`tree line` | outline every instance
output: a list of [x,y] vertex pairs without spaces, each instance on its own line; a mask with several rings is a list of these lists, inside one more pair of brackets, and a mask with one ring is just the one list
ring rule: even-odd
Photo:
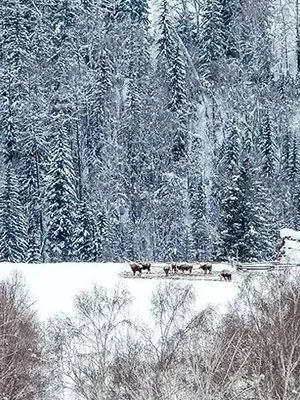
[[147,0],[2,0],[0,7],[1,24],[0,47],[0,135],[1,145],[0,168],[0,259],[13,262],[105,261],[126,258],[161,260],[223,259],[234,256],[244,260],[273,258],[278,229],[284,226],[299,229],[299,200],[298,121],[300,52],[298,0],[280,4],[274,0],[156,0],[149,4]]

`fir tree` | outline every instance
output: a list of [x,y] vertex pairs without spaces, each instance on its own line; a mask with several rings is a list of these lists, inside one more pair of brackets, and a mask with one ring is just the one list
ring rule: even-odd
[[90,210],[86,200],[83,200],[80,204],[77,219],[76,227],[74,237],[74,248],[73,253],[76,260],[84,262],[93,262],[97,261],[98,251],[97,234],[96,223],[92,211]]
[[276,157],[276,153],[275,149],[276,147],[270,121],[269,113],[265,112],[262,119],[261,128],[261,138],[262,160],[262,170],[265,176],[269,178],[273,175],[275,168]]
[[187,107],[186,92],[186,68],[181,51],[179,45],[176,45],[174,52],[170,61],[169,79],[171,98],[169,106],[170,110],[174,113],[178,113]]
[[130,0],[131,21],[134,23],[143,24],[147,26],[149,25],[149,9],[148,0]]
[[47,256],[50,261],[54,262],[63,261],[67,261],[72,259],[72,249],[74,229],[74,213],[76,209],[76,203],[75,182],[73,161],[71,156],[70,139],[68,138],[66,128],[62,127],[58,127],[53,139],[52,150],[48,175],[49,175],[46,196],[48,224],[47,223],[46,244]]
[[293,136],[290,150],[287,155],[288,159],[288,177],[290,182],[292,186],[296,183],[298,176],[299,171],[299,167],[298,142],[295,133]]
[[168,76],[168,70],[170,67],[170,61],[172,60],[174,48],[174,35],[173,28],[170,15],[170,8],[168,0],[161,0],[159,8],[159,17],[158,22],[159,36],[157,42],[158,49],[158,53],[159,71],[162,76]]
[[239,168],[239,160],[240,148],[238,132],[235,121],[228,123],[226,130],[224,153],[222,161],[222,170],[221,170],[223,182],[227,181],[222,190],[220,204],[220,236],[222,241],[221,254],[223,258],[227,256],[234,256],[238,255],[238,243],[242,237],[242,224],[240,212],[240,207],[243,207],[240,203],[242,195],[241,190],[241,178]]
[[24,262],[25,258],[27,245],[26,236],[26,224],[24,216],[24,210],[21,204],[17,180],[12,163],[8,162],[4,168],[4,175],[0,190],[0,258],[2,261],[17,262]]
[[300,225],[300,221],[299,217],[300,215],[299,210],[299,187],[300,189],[299,182],[300,184],[299,175],[299,165],[298,142],[295,134],[292,140],[289,158],[288,175],[290,187],[291,202],[290,207],[291,218],[292,222],[291,222],[294,229],[298,229]]
[[177,21],[177,31],[184,44],[190,52],[191,52],[195,51],[195,47],[197,44],[197,28],[194,19],[194,15],[187,9],[189,8],[183,8],[183,9]]
[[210,81],[214,78],[214,73],[217,64],[224,56],[226,47],[225,26],[222,12],[223,10],[221,0],[208,0],[204,10],[200,35],[200,47],[199,66],[205,80]]
[[190,185],[189,192],[189,196],[190,198],[189,203],[190,215],[192,220],[191,225],[192,247],[192,252],[193,256],[199,259],[205,259],[207,255],[208,239],[207,222],[206,217],[207,215],[206,198],[202,177],[200,176],[192,181]]
[[186,91],[186,84],[185,80],[186,76],[185,66],[179,46],[178,44],[171,61],[171,65],[169,73],[170,87],[169,91],[171,96],[169,107],[174,119],[174,143],[172,149],[173,157],[176,162],[186,155],[187,147],[187,122],[186,114],[188,110]]
[[36,233],[39,232],[39,217],[35,215],[36,211],[36,207],[32,204],[33,209],[29,209],[29,213],[28,211],[29,216],[27,236],[28,236],[28,242],[26,260],[29,263],[37,263],[41,261],[41,248],[42,250],[41,241],[41,237]]

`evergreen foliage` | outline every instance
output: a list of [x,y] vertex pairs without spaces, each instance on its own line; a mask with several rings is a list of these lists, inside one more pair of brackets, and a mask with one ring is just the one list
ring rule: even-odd
[[48,221],[46,237],[46,242],[47,256],[51,262],[67,261],[72,259],[72,248],[75,222],[75,218],[74,214],[77,206],[77,200],[75,190],[75,184],[74,169],[69,140],[66,129],[62,126],[56,133],[53,139],[52,152],[50,160],[49,173],[49,179],[47,185],[47,211]]
[[17,180],[12,164],[10,162],[5,166],[4,173],[4,177],[2,178],[0,196],[0,257],[1,261],[17,262],[21,262],[25,260],[27,245],[25,213],[21,203]]
[[280,13],[276,0],[206,0],[200,8],[199,2],[160,0],[154,6],[146,0],[37,0],[5,0],[1,3],[0,90],[0,174],[1,178],[0,227],[0,253],[3,260],[32,262],[122,260],[124,256],[132,259],[179,260],[237,257],[243,260],[273,258],[279,228],[285,226],[300,229],[299,130],[299,91],[294,20],[284,20],[291,13]]

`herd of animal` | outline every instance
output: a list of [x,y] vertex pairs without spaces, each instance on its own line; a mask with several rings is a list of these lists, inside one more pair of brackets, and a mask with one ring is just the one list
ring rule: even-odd
[[[166,277],[168,277],[170,273],[175,274],[181,271],[183,275],[185,272],[192,273],[194,265],[186,263],[178,263],[174,262],[169,265],[164,266],[163,269]],[[151,263],[147,262],[130,262],[130,266],[134,276],[135,276],[137,272],[141,275],[143,271],[151,272]],[[201,269],[205,274],[203,275],[212,274],[212,264],[208,263],[200,263],[197,269]],[[220,278],[226,281],[232,281],[232,272],[223,269],[220,273]]]

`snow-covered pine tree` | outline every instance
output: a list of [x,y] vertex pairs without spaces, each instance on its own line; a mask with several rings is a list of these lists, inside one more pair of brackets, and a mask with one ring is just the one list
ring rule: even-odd
[[39,227],[40,219],[39,221],[40,215],[36,215],[37,211],[37,207],[34,203],[34,199],[30,203],[31,207],[28,211],[28,242],[27,247],[26,262],[31,263],[36,263],[41,262],[41,251],[42,247],[41,242],[44,238],[36,233],[39,232],[40,226]]
[[270,260],[274,258],[275,252],[276,242],[278,238],[278,230],[280,226],[278,222],[278,214],[276,198],[274,193],[266,183],[261,172],[260,168],[257,168],[257,173],[254,185],[255,191],[255,230],[259,233],[259,238],[256,249],[257,258],[263,260]]
[[42,249],[44,230],[44,221],[42,197],[43,178],[43,174],[45,167],[47,148],[44,138],[44,133],[41,123],[36,120],[41,116],[38,115],[39,107],[28,110],[27,118],[23,118],[27,127],[20,136],[20,168],[19,166],[22,201],[27,212],[28,226],[28,234],[29,240],[28,247],[28,251],[31,255],[28,259],[34,259],[34,263],[39,260],[37,248]]
[[184,185],[185,182],[179,176],[173,172],[165,172],[162,176],[159,189],[156,194],[156,200],[159,205],[156,217],[157,218],[156,233],[157,258],[166,261],[175,261],[186,260],[186,256],[188,253],[189,247],[187,240],[190,231],[187,226],[186,213],[187,202],[186,193]]
[[149,7],[148,0],[130,0],[130,4],[131,20],[133,24],[135,23],[145,25],[148,29],[149,23]]
[[295,229],[299,229],[300,225],[300,210],[299,206],[300,206],[299,196],[300,192],[299,191],[300,187],[299,170],[299,158],[298,139],[294,133],[290,144],[291,146],[289,154],[288,167],[288,172],[289,188],[291,199],[290,209],[291,221],[291,225]]
[[266,109],[262,111],[262,113],[258,143],[258,148],[260,157],[259,166],[257,173],[256,183],[258,207],[258,215],[260,215],[262,223],[260,227],[260,243],[261,251],[260,253],[262,258],[271,259],[274,255],[274,251],[276,240],[280,214],[280,203],[277,201],[279,194],[278,190],[279,188],[272,184],[274,178],[278,175],[277,166],[277,146],[275,141],[274,134],[271,124],[270,111]]
[[51,154],[50,158],[48,176],[46,195],[47,213],[46,251],[47,259],[52,262],[67,261],[72,260],[72,246],[74,237],[75,215],[75,211],[77,207],[77,199],[75,189],[75,185],[74,166],[71,151],[70,139],[66,127],[58,125],[56,130],[53,134]]
[[121,122],[121,129],[125,161],[123,182],[127,199],[129,221],[125,225],[123,231],[128,233],[128,243],[130,243],[131,253],[127,255],[133,258],[137,257],[141,258],[141,245],[140,236],[146,236],[143,224],[144,207],[146,203],[146,196],[147,162],[149,159],[149,150],[147,146],[148,141],[149,129],[146,122],[148,118],[148,110],[146,105],[148,92],[147,84],[150,70],[149,57],[147,24],[144,18],[137,19],[136,15],[141,11],[138,8],[136,11],[132,10],[131,33],[131,44],[127,95],[125,100],[124,111]]
[[128,214],[130,221],[127,225],[128,229],[128,235],[132,238],[129,240],[131,243],[131,254],[129,255],[133,260],[136,256],[137,250],[137,244],[133,237],[135,237],[134,232],[137,232],[140,219],[141,219],[141,208],[140,175],[144,167],[144,160],[143,156],[145,152],[143,144],[144,137],[141,134],[141,115],[142,111],[140,94],[138,90],[136,79],[134,75],[134,70],[131,69],[131,75],[129,79],[129,84],[122,129],[124,133],[124,147],[126,152],[125,157],[126,157],[124,182],[128,200],[129,212]]
[[281,177],[286,183],[289,179],[289,172],[290,162],[291,142],[291,132],[288,130],[286,130],[283,135],[281,148],[280,161],[280,165]]
[[209,82],[217,78],[217,71],[218,63],[225,55],[226,46],[225,25],[223,17],[223,6],[221,0],[208,0],[204,9],[200,33],[199,54],[199,58],[198,62],[201,73],[204,80],[205,81]]
[[270,121],[269,110],[264,110],[261,123],[260,140],[261,149],[262,157],[262,170],[264,174],[269,179],[273,174],[275,170],[276,165],[276,145],[273,134]]
[[225,46],[226,56],[229,58],[237,58],[239,55],[237,45],[240,21],[242,20],[243,16],[243,8],[239,0],[221,0],[222,10],[222,19],[224,23],[224,32]]
[[241,195],[240,200],[241,204],[240,205],[242,232],[242,236],[238,244],[238,248],[239,258],[243,261],[248,261],[258,259],[260,259],[259,244],[260,240],[259,233],[261,229],[261,210],[257,207],[256,178],[256,173],[257,169],[254,162],[254,148],[251,135],[248,129],[244,129],[241,145],[240,164],[239,168],[240,180],[240,191]]
[[220,197],[220,234],[221,242],[220,255],[223,259],[229,256],[239,257],[238,251],[239,251],[238,245],[243,235],[242,217],[240,213],[242,205],[241,202],[242,195],[241,190],[241,181],[239,161],[240,153],[240,140],[235,120],[227,123],[225,139],[224,154],[221,155],[222,159],[222,166],[221,170],[222,178],[222,186]]
[[97,231],[96,222],[93,213],[88,204],[87,200],[83,199],[80,204],[79,207],[76,220],[76,229],[75,227],[73,250],[74,257],[77,261],[86,262],[94,262],[98,260],[98,250]]
[[186,68],[179,45],[177,44],[174,49],[174,53],[170,61],[169,78],[169,90],[171,98],[170,100],[169,107],[173,116],[173,127],[174,135],[172,151],[173,157],[176,162],[186,155],[188,142],[187,133],[187,115],[189,111],[187,102],[186,85],[185,79],[186,79]]
[[298,144],[298,140],[295,133],[294,133],[292,137],[290,144],[289,142],[290,148],[286,155],[288,163],[287,167],[288,169],[288,178],[292,187],[296,182],[298,177],[299,169],[299,155]]
[[2,170],[3,172],[0,189],[0,261],[17,262],[24,262],[26,258],[27,240],[25,215],[24,210],[20,201],[19,187],[13,164],[10,160],[3,165]]
[[183,7],[179,12],[179,16],[176,22],[176,30],[189,52],[192,56],[196,50],[197,42],[198,38],[197,37],[197,28],[194,15],[189,9],[188,7]]
[[89,77],[93,83],[92,87],[89,82],[85,89],[88,97],[88,101],[85,107],[84,138],[84,142],[86,155],[85,160],[89,182],[92,186],[96,184],[97,177],[104,161],[103,149],[110,135],[110,128],[109,124],[111,123],[110,113],[112,110],[109,105],[112,100],[112,95],[111,91],[112,87],[112,66],[110,62],[109,54],[106,50],[102,50],[98,56],[97,61],[93,70],[89,72]]
[[189,189],[189,211],[191,219],[192,251],[193,257],[197,258],[201,260],[205,260],[207,256],[208,250],[208,234],[207,207],[207,203],[205,189],[203,180],[203,176],[192,176]]
[[2,95],[0,100],[2,137],[0,136],[2,150],[1,161],[2,180],[1,184],[0,227],[0,236],[2,259],[14,262],[19,261],[25,261],[25,256],[27,243],[26,220],[25,208],[21,202],[20,189],[20,173],[19,169],[20,159],[20,140],[21,134],[27,127],[25,117],[29,100],[27,85],[28,76],[31,72],[31,60],[30,35],[32,35],[32,11],[27,0],[7,0],[1,8],[2,32],[0,67],[0,87]]
[[175,42],[174,35],[170,12],[170,6],[168,0],[161,0],[159,4],[158,11],[158,19],[157,23],[158,31],[158,37],[156,42],[158,50],[157,61],[158,62],[157,69],[157,73],[161,78],[166,80],[164,84],[168,84],[168,72],[170,67],[174,52],[174,46]]
[[48,122],[47,139],[49,143],[49,164],[46,172],[47,176],[45,195],[46,223],[44,246],[46,258],[52,262],[68,261],[72,260],[72,246],[75,223],[74,219],[77,202],[77,191],[76,185],[78,181],[75,176],[75,169],[72,148],[72,143],[74,136],[72,113],[73,111],[71,93],[68,83],[68,78],[72,64],[72,58],[70,52],[71,30],[74,24],[74,1],[60,0],[53,0],[48,4],[49,22],[47,31],[49,43],[48,55],[52,62],[48,64],[48,94],[48,111],[47,120]]

